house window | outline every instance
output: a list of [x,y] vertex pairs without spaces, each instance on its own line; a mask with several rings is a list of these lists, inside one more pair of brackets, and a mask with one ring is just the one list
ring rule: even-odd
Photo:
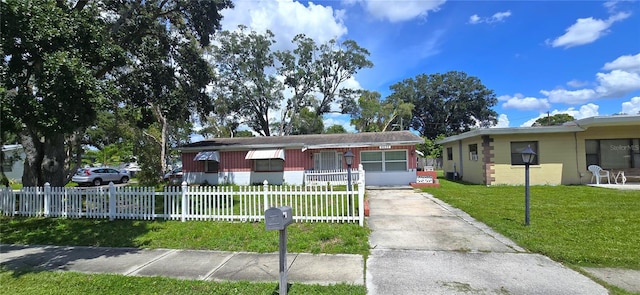
[[205,173],[218,173],[219,169],[219,162],[215,161],[205,161]]
[[453,151],[452,147],[448,147],[447,150],[447,160],[453,160]]
[[477,144],[472,144],[468,146],[469,148],[469,160],[477,161],[478,159],[478,149]]
[[333,170],[340,169],[342,166],[343,153],[338,153],[334,151],[324,151],[313,154],[314,164],[314,170]]
[[365,171],[405,171],[408,169],[407,162],[407,152],[404,150],[395,150],[391,151],[365,151],[361,152],[361,163]]
[[254,160],[254,171],[257,172],[280,172],[284,171],[284,160],[280,159],[258,159]]
[[536,154],[531,164],[534,165],[538,165],[539,163],[540,154],[538,150],[538,141],[523,141],[521,142],[511,142],[511,165],[524,165],[522,158],[522,151],[529,146]]
[[640,168],[640,139],[603,139],[601,140],[585,140],[585,151],[587,168],[590,165],[598,165],[605,169]]

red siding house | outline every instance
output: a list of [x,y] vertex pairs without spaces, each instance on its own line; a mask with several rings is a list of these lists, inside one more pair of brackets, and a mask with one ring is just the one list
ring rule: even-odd
[[190,184],[223,184],[227,183],[240,185],[259,184],[266,180],[271,184],[304,184],[305,174],[310,171],[329,170],[346,170],[347,166],[343,156],[349,149],[355,155],[352,168],[357,168],[360,164],[366,172],[366,185],[407,185],[416,179],[417,158],[415,146],[424,140],[410,131],[392,131],[390,132],[379,132],[344,134],[324,134],[260,137],[213,138],[181,146],[183,179]]

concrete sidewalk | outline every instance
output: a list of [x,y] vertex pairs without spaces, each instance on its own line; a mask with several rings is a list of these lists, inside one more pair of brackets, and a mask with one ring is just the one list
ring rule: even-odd
[[[0,245],[0,264],[10,269],[34,268],[40,270],[73,271],[87,273],[108,273],[132,276],[159,276],[197,280],[222,281],[279,282],[279,253],[260,254],[256,253],[186,250],[117,248]],[[364,285],[364,261],[361,255],[338,254],[334,255],[321,254],[289,253],[287,257],[288,269],[288,281],[309,284],[318,284],[325,285],[341,283],[360,285]]]
[[528,253],[511,241],[485,225],[476,221],[464,212],[451,207],[430,195],[409,190],[380,191],[372,190],[368,192],[370,210],[368,222],[371,229],[370,244],[373,249],[367,261],[366,282],[368,294],[608,294],[607,290],[587,277],[541,255]]

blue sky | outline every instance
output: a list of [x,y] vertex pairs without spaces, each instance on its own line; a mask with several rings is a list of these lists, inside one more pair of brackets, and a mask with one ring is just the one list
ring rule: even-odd
[[[239,23],[257,31],[269,29],[276,34],[276,49],[291,48],[290,40],[298,33],[304,33],[320,43],[335,37],[342,39],[352,39],[370,51],[374,68],[362,70],[346,85],[379,92],[385,97],[391,93],[388,86],[419,74],[442,73],[453,70],[465,72],[480,79],[484,85],[493,90],[500,100],[494,109],[499,115],[499,127],[529,126],[536,119],[547,114],[568,113],[578,118],[619,113],[637,114],[640,110],[640,1],[413,1],[347,0],[341,1],[241,0],[234,2],[237,8],[223,12],[223,29],[234,29]],[[344,116],[325,117],[325,127],[334,124],[348,124],[349,118]]]

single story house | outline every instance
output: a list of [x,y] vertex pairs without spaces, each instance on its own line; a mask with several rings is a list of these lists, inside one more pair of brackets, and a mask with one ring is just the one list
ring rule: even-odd
[[2,162],[2,169],[6,176],[9,180],[21,183],[24,169],[24,161],[26,157],[23,146],[19,144],[13,144],[11,145],[2,145],[2,153],[3,157]]
[[348,150],[354,154],[352,168],[358,168],[360,164],[366,172],[366,185],[407,185],[411,182],[415,182],[417,164],[416,145],[423,142],[422,138],[408,131],[392,131],[388,132],[354,133],[344,134],[323,134],[259,137],[215,138],[187,144],[181,147],[183,180],[190,184],[204,183],[213,184],[231,183],[241,185],[262,183],[265,179],[271,184],[304,184],[305,174],[312,171],[346,171],[347,167],[344,155]]
[[445,138],[437,142],[443,146],[443,168],[448,178],[456,177],[471,183],[491,185],[518,185],[524,183],[524,164],[520,153],[529,145],[537,154],[530,166],[530,183],[537,185],[581,184],[591,182],[592,173],[587,170],[588,165],[597,165],[610,172],[611,182],[622,173],[629,175],[637,175],[640,171],[640,115],[621,115],[619,116],[599,116],[581,119],[559,126],[478,129]]

